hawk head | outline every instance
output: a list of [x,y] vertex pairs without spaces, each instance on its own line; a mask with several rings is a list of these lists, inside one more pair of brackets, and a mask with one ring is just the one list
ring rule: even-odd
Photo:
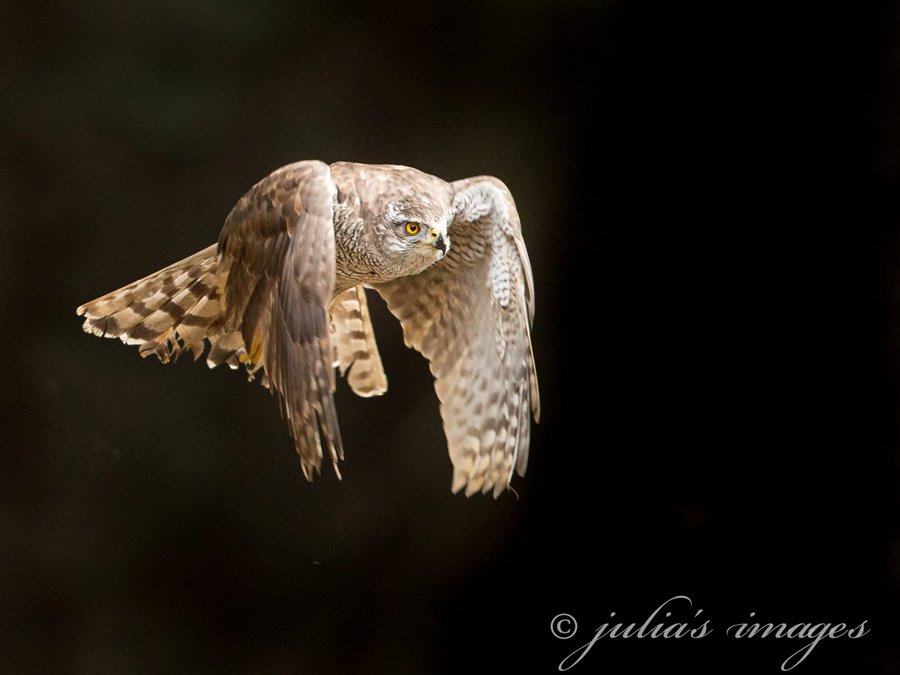
[[387,202],[373,224],[377,230],[378,238],[387,258],[401,268],[404,275],[417,274],[445,256],[450,246],[448,231],[448,212],[438,204],[430,204],[421,199],[405,198]]
[[452,208],[454,193],[452,186],[439,178],[410,167],[395,165],[367,165],[341,162],[331,165],[332,176],[338,189],[338,202],[341,206],[335,215],[338,268],[351,269],[368,283],[378,283],[405,276],[417,275],[447,255],[451,244],[448,232],[453,216]]

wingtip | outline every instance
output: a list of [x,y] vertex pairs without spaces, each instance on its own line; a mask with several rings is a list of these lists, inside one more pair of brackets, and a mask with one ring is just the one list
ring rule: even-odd
[[470,478],[465,490],[465,495],[468,497],[478,492],[482,491],[485,481],[485,477],[484,472],[473,478]]
[[470,463],[471,470],[463,468],[458,469],[454,468],[453,480],[451,490],[454,495],[463,492],[467,498],[477,493],[486,495],[491,494],[495,500],[508,490],[517,495],[510,484],[513,473],[514,467],[510,466],[508,471],[501,471],[497,468],[485,467],[479,468],[476,463]]
[[305,462],[301,462],[301,469],[306,480],[311,483],[313,480],[313,473],[311,469],[314,469],[313,465],[308,464]]
[[464,471],[460,470],[454,470],[454,474],[452,483],[451,487],[451,491],[453,494],[457,494],[466,486],[467,480],[467,475]]

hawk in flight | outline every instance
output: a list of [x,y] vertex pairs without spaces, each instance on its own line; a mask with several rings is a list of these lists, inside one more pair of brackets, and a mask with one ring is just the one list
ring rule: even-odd
[[85,331],[139,345],[141,355],[155,354],[165,363],[187,350],[199,359],[208,341],[207,365],[243,366],[280,397],[305,476],[310,479],[327,451],[337,472],[343,451],[333,397],[336,366],[358,396],[383,394],[388,388],[367,308],[366,287],[378,292],[401,323],[406,343],[429,359],[453,468],[452,491],[503,493],[515,471],[524,476],[528,456],[531,415],[539,419],[539,395],[530,334],[534,310],[533,278],[514,201],[505,184],[493,177],[468,178],[450,183],[407,166],[302,161],[280,168],[253,186],[229,213],[216,244],[140,280],[79,307]]

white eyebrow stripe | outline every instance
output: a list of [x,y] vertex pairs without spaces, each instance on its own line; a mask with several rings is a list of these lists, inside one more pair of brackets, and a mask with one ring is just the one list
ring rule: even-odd
[[390,220],[398,220],[402,213],[397,202],[390,202],[387,206],[387,214]]

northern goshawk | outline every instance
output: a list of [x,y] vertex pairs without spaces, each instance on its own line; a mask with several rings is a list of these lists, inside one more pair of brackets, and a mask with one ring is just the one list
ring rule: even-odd
[[305,476],[320,470],[324,450],[330,455],[336,469],[343,452],[334,404],[335,366],[346,375],[353,391],[362,396],[380,395],[388,388],[366,303],[365,287],[377,290],[402,325],[406,343],[429,359],[453,468],[452,491],[500,493],[508,487],[514,470],[523,476],[528,458],[531,415],[539,419],[539,396],[530,333],[535,307],[532,274],[513,197],[501,180],[485,176],[448,182],[406,166],[302,161],[280,168],[252,187],[229,213],[217,243],[181,261],[78,308],[87,332],[139,345],[141,355],[156,354],[164,363],[188,349],[199,359],[208,341],[207,365],[244,366],[280,396]]

